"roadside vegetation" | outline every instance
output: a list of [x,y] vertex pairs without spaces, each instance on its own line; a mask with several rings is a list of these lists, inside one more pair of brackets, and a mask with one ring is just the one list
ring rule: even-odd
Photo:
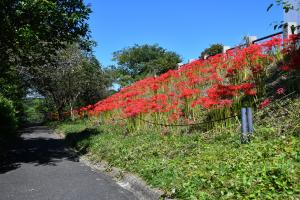
[[56,130],[66,135],[67,142],[80,153],[97,162],[107,161],[110,166],[118,167],[141,177],[150,185],[161,189],[165,192],[164,196],[181,199],[298,199],[300,194],[300,137],[300,101],[299,96],[289,96],[276,103],[272,104],[255,114],[255,131],[254,136],[249,144],[240,144],[240,126],[238,121],[232,122],[230,127],[222,128],[218,127],[205,132],[196,131],[189,133],[184,130],[180,133],[175,133],[169,128],[151,126],[147,129],[139,130],[127,134],[122,126],[115,124],[98,124],[97,119],[92,118],[56,124]]
[[47,116],[47,112],[55,112],[58,120],[67,109],[71,114],[73,107],[94,103],[107,95],[107,90],[110,85],[110,80],[98,61],[94,56],[92,52],[95,42],[90,39],[90,33],[87,21],[91,11],[90,7],[80,0],[45,1],[27,0],[2,0],[0,3],[0,22],[1,26],[0,33],[0,141],[0,156],[5,154],[4,147],[10,145],[18,137],[17,130],[22,127],[24,123],[33,122],[35,123],[44,121]]
[[29,90],[39,91],[38,83],[47,81],[40,76],[43,72],[43,67],[53,61],[50,58],[58,53],[57,50],[65,48],[68,44],[77,43],[83,44],[87,42],[88,28],[86,21],[90,12],[89,8],[79,1],[72,1],[66,0],[57,2],[53,1],[15,0],[4,0],[0,2],[0,21],[1,25],[0,34],[0,108],[0,141],[6,141],[4,135],[8,135],[12,137],[16,136],[16,130],[21,124],[24,113],[24,107],[26,96]]
[[0,161],[1,159],[0,164],[4,158],[8,144],[9,143],[13,140],[14,140],[16,136],[15,132],[17,129],[18,125],[17,114],[12,101],[4,97],[0,94]]
[[[54,126],[57,130],[66,135],[66,141],[79,152],[98,162],[105,161],[111,166],[115,166],[142,177],[147,183],[164,191],[166,197],[182,199],[298,199],[300,194],[299,180],[300,174],[299,155],[300,127],[299,68],[300,64],[298,43],[299,35],[293,35],[289,39],[283,40],[277,36],[260,44],[253,44],[226,53],[213,56],[206,60],[201,59],[185,65],[174,71],[170,71],[155,78],[146,78],[95,104],[80,108],[76,112],[77,120],[72,122],[59,123]],[[244,106],[251,106],[254,110],[255,133],[245,145],[241,141],[241,120],[239,116],[240,109]]]
[[22,116],[23,122],[23,123],[28,124],[37,124],[45,122],[48,110],[47,103],[45,99],[43,98],[36,98],[32,97],[30,98],[26,98],[24,101],[24,115]]

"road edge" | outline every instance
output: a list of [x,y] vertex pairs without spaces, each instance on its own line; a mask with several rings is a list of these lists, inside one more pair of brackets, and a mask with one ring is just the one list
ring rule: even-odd
[[96,162],[92,161],[86,156],[79,156],[79,161],[90,167],[90,168],[98,171],[104,173],[112,178],[116,181],[118,185],[127,190],[133,193],[138,199],[143,200],[159,200],[164,194],[164,192],[158,189],[151,188],[151,187],[146,184],[143,180],[135,175],[131,174],[132,173],[125,172],[118,168],[109,166],[106,162]]
[[[119,186],[133,193],[133,195],[139,199],[140,200],[157,200],[161,199],[168,200],[172,200],[174,199],[165,198],[163,197],[165,193],[161,190],[156,188],[153,188],[146,184],[146,182],[139,177],[131,173],[127,172],[115,167],[110,166],[107,162],[103,161],[100,162],[92,161],[88,156],[84,155],[79,155],[79,154],[76,150],[69,148],[67,148],[67,152],[68,151],[74,156],[79,157],[78,161],[84,164],[92,169],[92,170],[100,172],[105,174],[112,178]],[[60,132],[55,131],[53,132],[61,138],[62,139],[66,138],[64,134]]]

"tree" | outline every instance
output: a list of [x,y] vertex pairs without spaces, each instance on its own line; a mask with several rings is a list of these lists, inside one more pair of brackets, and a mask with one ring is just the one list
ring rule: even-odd
[[223,46],[224,45],[220,44],[216,43],[218,44],[213,44],[208,48],[207,48],[202,52],[201,53],[200,58],[202,58],[202,59],[206,57],[207,56],[212,56],[223,52]]
[[[87,43],[88,29],[88,25],[86,22],[91,11],[81,0],[63,0],[59,1],[53,0],[44,1],[28,0],[2,0],[0,3],[0,22],[1,26],[0,33],[0,47],[1,75],[6,70],[14,66],[31,67],[27,65],[34,61],[39,60],[39,62],[43,62],[45,57],[50,53],[55,53],[55,50],[62,48],[68,43],[77,42],[81,40],[83,45]],[[32,60],[34,54],[31,52],[37,52],[43,52],[43,56],[38,55],[38,59]],[[27,56],[30,51],[31,56]]]
[[159,75],[166,72],[171,69],[175,69],[178,63],[182,61],[179,55],[174,52],[167,50],[157,45],[149,45],[135,45],[113,53],[113,60],[117,62],[118,66],[115,69],[115,73],[119,74],[118,83],[123,86],[128,85],[137,80],[139,80],[147,76]]
[[[129,85],[135,81],[134,79],[129,73],[119,66],[117,67],[113,65],[109,66],[105,69],[106,74],[108,75],[110,79],[115,85],[123,87]],[[116,89],[118,89],[117,87]]]
[[74,106],[79,105],[83,105],[87,103],[93,103],[97,100],[104,97],[105,92],[110,83],[102,70],[98,61],[91,55],[86,53],[80,49],[78,45],[74,44],[65,49],[60,51],[57,55],[53,55],[49,58],[49,62],[43,65],[36,67],[34,71],[28,71],[28,75],[31,73],[35,75],[29,80],[32,86],[41,94],[52,101],[59,115],[60,120],[64,118],[63,113],[66,109],[70,110],[72,117],[73,115]]
[[86,22],[91,11],[89,7],[84,4],[82,0],[49,0],[45,1],[31,0],[1,0],[0,4],[0,92],[6,98],[12,101],[14,106],[17,110],[17,113],[20,113],[22,109],[22,100],[26,93],[26,89],[28,86],[28,81],[34,78],[37,74],[27,73],[35,71],[34,67],[48,63],[48,59],[49,55],[55,55],[59,49],[65,48],[68,43],[79,42],[88,49],[90,46],[88,25]]
[[56,53],[56,50],[65,47],[66,43],[70,43],[81,40],[82,44],[86,44],[88,39],[88,25],[86,22],[91,11],[89,7],[85,6],[81,0],[62,0],[58,1],[54,0],[43,1],[29,0],[2,0],[0,3],[0,36],[0,78],[5,79],[13,73],[17,75],[22,74],[23,67],[31,67],[31,62],[38,62],[43,63],[46,59],[48,54],[52,54]]
[[[61,1],[53,0],[42,1],[30,0],[2,0],[0,3],[1,27],[1,45],[5,45],[7,47],[16,48],[29,47],[35,44],[51,45],[57,47],[62,45],[67,41],[73,42],[78,40],[79,37],[85,37],[88,32],[88,25],[86,22],[91,11],[81,0],[59,0]],[[13,49],[17,51],[19,49]]]
[[77,103],[78,106],[88,105],[89,104],[93,104],[106,97],[110,94],[109,88],[110,88],[112,84],[112,80],[106,70],[101,67],[101,65],[97,59],[93,56],[89,57],[85,63],[85,67],[84,74],[86,80],[83,88],[82,89],[83,91],[79,97],[79,101]]

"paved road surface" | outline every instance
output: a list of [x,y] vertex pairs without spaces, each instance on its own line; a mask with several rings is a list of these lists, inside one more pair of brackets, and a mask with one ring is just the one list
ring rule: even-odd
[[136,198],[129,192],[120,187],[106,175],[93,171],[88,167],[78,161],[78,158],[70,155],[64,148],[64,140],[60,139],[51,131],[45,127],[41,126],[36,126],[25,129],[21,140],[16,147],[11,150],[10,155],[10,159],[6,159],[6,164],[0,166],[0,200],[136,200]]

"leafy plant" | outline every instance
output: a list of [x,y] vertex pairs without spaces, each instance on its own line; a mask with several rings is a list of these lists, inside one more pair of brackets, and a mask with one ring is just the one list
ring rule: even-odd
[[18,125],[18,120],[16,114],[17,114],[12,101],[4,97],[0,94],[0,140],[1,140],[6,137],[14,137],[15,135],[14,131],[15,131]]

